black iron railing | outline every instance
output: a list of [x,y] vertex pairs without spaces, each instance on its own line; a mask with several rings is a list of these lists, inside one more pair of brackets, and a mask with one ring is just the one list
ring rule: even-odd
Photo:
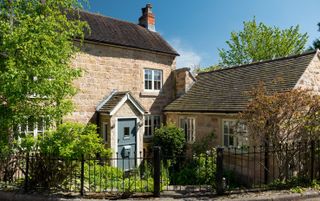
[[264,146],[219,148],[200,154],[187,153],[182,156],[171,157],[162,155],[159,147],[155,147],[152,154],[137,154],[132,158],[126,157],[105,158],[99,157],[90,158],[85,156],[76,159],[55,157],[32,153],[32,154],[9,155],[0,157],[0,189],[23,189],[27,191],[74,192],[82,195],[92,193],[105,193],[109,194],[128,193],[152,193],[158,197],[162,191],[205,192],[222,194],[226,191],[235,191],[239,189],[254,189],[287,188],[304,185],[316,180],[320,180],[320,141],[308,141],[296,143],[280,144],[276,146]]
[[288,143],[269,146],[253,146],[222,148],[217,149],[218,153],[217,166],[217,175],[219,175],[218,186],[224,186],[224,190],[233,190],[241,188],[251,189],[260,188],[290,188],[291,186],[306,185],[314,180],[320,180],[320,141],[305,141],[303,142]]

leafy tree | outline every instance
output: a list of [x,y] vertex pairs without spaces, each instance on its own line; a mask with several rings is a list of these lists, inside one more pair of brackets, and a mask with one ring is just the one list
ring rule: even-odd
[[308,38],[307,34],[301,34],[299,30],[299,26],[291,27],[287,29],[281,29],[277,27],[271,27],[266,25],[262,23],[257,24],[256,20],[254,19],[251,21],[245,22],[243,23],[244,27],[242,31],[238,32],[232,32],[230,40],[226,42],[228,46],[228,49],[219,49],[220,63],[221,66],[227,67],[235,65],[247,64],[252,62],[271,59],[282,57],[294,54],[298,54],[303,52]]
[[160,146],[163,154],[168,157],[172,157],[174,158],[182,153],[184,149],[185,142],[185,136],[184,131],[180,128],[176,127],[174,124],[170,123],[168,125],[164,126],[163,125],[158,129],[155,130],[155,133],[153,138],[153,142],[154,146]]
[[[245,111],[240,114],[239,119],[243,119],[248,128],[249,134],[250,144],[254,145],[258,145],[266,143],[278,149],[285,146],[288,143],[309,142],[307,141],[318,139],[320,129],[319,125],[320,121],[319,110],[320,112],[320,97],[307,90],[298,89],[282,92],[269,92],[262,83],[252,91],[249,94],[252,98]],[[281,151],[277,151],[276,156],[279,168],[280,178],[285,176],[284,174],[288,164],[295,160],[296,155],[295,151],[300,151],[301,155],[304,151],[297,149],[288,153],[289,152]]]
[[207,72],[221,69],[221,66],[217,65],[212,65],[212,66],[201,68],[197,68],[193,71],[196,73]]
[[[81,74],[80,70],[70,67],[71,60],[78,50],[74,43],[74,39],[78,39],[82,41],[84,37],[84,30],[88,25],[78,19],[76,10],[81,8],[82,1],[74,0],[49,0],[45,1],[33,0],[0,0],[0,135],[2,147],[13,140],[13,129],[17,124],[26,123],[27,119],[31,117],[36,121],[43,117],[47,118],[47,122],[59,122],[64,115],[72,110],[72,103],[70,98],[76,91],[71,82]],[[71,13],[75,16],[69,20],[66,15]]]

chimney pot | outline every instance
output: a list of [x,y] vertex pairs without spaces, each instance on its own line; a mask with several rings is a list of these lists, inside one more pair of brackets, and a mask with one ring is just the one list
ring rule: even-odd
[[155,17],[153,13],[152,12],[152,6],[149,2],[146,6],[147,7],[142,8],[142,15],[139,19],[139,25],[146,28],[147,29],[151,31],[155,31]]

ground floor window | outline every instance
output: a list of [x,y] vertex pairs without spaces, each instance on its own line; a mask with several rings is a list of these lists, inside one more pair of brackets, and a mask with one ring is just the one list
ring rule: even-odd
[[194,142],[195,140],[195,118],[191,117],[182,117],[184,118],[180,118],[180,129],[181,127],[184,131],[187,143],[188,142]]
[[248,145],[248,141],[247,130],[246,125],[245,125],[237,120],[223,120],[223,143],[225,147],[241,147],[246,146]]
[[145,131],[144,136],[148,137],[153,136],[155,129],[160,127],[161,121],[161,120],[160,116],[156,115],[146,115],[145,118]]

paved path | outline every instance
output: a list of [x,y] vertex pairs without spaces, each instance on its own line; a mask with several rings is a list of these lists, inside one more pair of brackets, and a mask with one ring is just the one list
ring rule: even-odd
[[[204,196],[200,194],[181,195],[179,194],[169,193],[159,198],[148,197],[144,198],[137,198],[119,199],[119,201],[144,201],[148,200],[159,201],[193,201],[202,200],[225,201],[277,201],[289,201],[293,200],[296,201],[300,200],[311,201],[320,201],[320,191],[316,191],[310,189],[300,194],[298,193],[292,193],[289,191],[267,191],[263,192],[247,193],[227,195],[219,197],[213,196]],[[106,199],[96,199],[74,198],[70,198],[68,199],[64,198],[52,197],[48,197],[36,195],[30,195],[20,194],[9,192],[4,192],[0,191],[0,201],[62,201],[95,201],[108,200]]]

